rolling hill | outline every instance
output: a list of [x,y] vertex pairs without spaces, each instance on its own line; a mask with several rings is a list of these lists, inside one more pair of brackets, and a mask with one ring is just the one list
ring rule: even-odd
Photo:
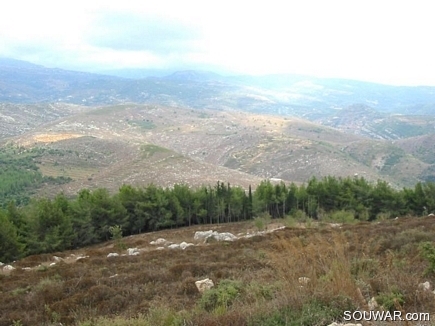
[[226,77],[207,72],[183,71],[164,76],[133,79],[48,68],[12,59],[0,59],[0,142],[24,148],[45,148],[44,154],[37,159],[39,170],[46,176],[72,178],[68,184],[48,184],[40,194],[51,194],[61,191],[71,194],[84,187],[106,187],[115,191],[122,183],[143,184],[154,182],[167,187],[179,182],[196,185],[226,181],[246,187],[250,184],[254,185],[264,178],[272,178],[295,182],[304,182],[313,177],[332,175],[344,177],[358,175],[371,180],[384,179],[396,187],[413,186],[417,181],[434,180],[433,136],[435,129],[435,87],[397,87],[345,80],[322,79],[303,76],[240,76]]
[[[169,187],[177,183],[184,183],[194,186],[205,184],[215,184],[218,180],[247,188],[250,184],[254,187],[263,179],[269,178],[298,183],[305,182],[314,176],[320,178],[329,175],[345,177],[358,175],[373,181],[383,179],[397,187],[412,186],[418,181],[430,179],[434,163],[430,161],[430,151],[424,157],[421,151],[412,151],[413,146],[384,140],[375,140],[346,133],[301,119],[226,110],[192,109],[152,105],[125,104],[82,110],[24,131],[12,137],[3,138],[3,143],[20,148],[24,152],[36,147],[46,150],[35,160],[40,171],[44,176],[70,178],[71,182],[45,185],[37,194],[51,196],[61,191],[69,195],[75,195],[80,189],[103,187],[115,192],[122,184],[145,185],[151,183]],[[430,150],[431,142],[421,140],[421,147]],[[17,112],[23,107],[17,104]]]

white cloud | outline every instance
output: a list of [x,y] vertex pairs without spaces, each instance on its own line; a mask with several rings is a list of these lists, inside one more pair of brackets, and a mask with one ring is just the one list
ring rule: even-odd
[[297,73],[321,76],[359,79],[398,84],[435,84],[435,67],[432,63],[435,51],[431,43],[432,33],[435,27],[430,4],[424,1],[361,1],[329,0],[247,2],[243,1],[147,1],[143,3],[136,1],[85,1],[65,2],[41,0],[36,2],[22,0],[4,5],[0,14],[0,54],[51,66],[79,69],[112,69],[118,67],[166,68],[181,69],[188,67],[212,68],[240,73],[264,74],[269,73]]

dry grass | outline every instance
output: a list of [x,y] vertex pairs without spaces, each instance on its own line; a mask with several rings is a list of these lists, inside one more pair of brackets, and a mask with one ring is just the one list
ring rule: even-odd
[[[214,229],[236,233],[255,229],[254,222],[195,227],[151,233],[125,238],[128,247],[136,246],[143,250],[140,255],[106,258],[107,253],[113,251],[113,243],[100,244],[74,253],[90,256],[77,262],[69,258],[72,252],[54,254],[65,259],[54,266],[25,271],[18,268],[53,262],[53,255],[41,255],[29,257],[14,264],[17,269],[8,275],[0,275],[0,326],[8,326],[19,320],[24,325],[52,325],[59,322],[67,325],[291,325],[290,320],[296,321],[296,325],[324,325],[341,318],[345,309],[365,309],[370,297],[385,298],[399,292],[403,299],[400,308],[407,312],[435,312],[434,293],[418,289],[418,284],[427,280],[434,284],[434,275],[423,276],[428,263],[419,254],[418,246],[423,241],[435,241],[435,227],[431,219],[406,218],[402,220],[377,223],[363,223],[335,228],[314,224],[309,228],[292,227],[264,236],[259,236],[230,243],[213,243],[180,250],[153,250],[149,241],[162,237],[172,241],[192,241],[195,230]],[[194,285],[195,280],[210,277],[217,286],[209,296],[199,294]],[[307,282],[299,282],[301,277],[310,278]]]

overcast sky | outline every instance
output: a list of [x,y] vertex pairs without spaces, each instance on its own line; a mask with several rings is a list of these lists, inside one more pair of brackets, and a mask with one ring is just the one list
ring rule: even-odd
[[153,0],[135,1],[124,0],[115,2],[94,0],[80,1],[15,0],[3,3],[0,12],[0,56],[25,60],[50,67],[90,71],[124,68],[141,68],[173,70],[192,69],[209,70],[226,74],[260,74],[291,73],[304,74],[322,77],[334,77],[355,79],[399,85],[435,85],[435,46],[434,42],[435,18],[431,1],[350,0],[228,1]]

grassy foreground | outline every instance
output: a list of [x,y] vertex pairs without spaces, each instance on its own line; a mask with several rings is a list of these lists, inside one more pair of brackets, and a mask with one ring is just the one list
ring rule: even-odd
[[[148,243],[162,237],[178,243],[182,241],[193,242],[193,232],[212,228],[221,232],[245,233],[256,228],[253,222],[194,227],[164,231],[123,238],[123,245],[142,249],[141,255],[106,258],[109,252],[125,253],[116,243],[111,242],[75,251],[53,254],[64,259],[50,267],[54,255],[31,256],[13,264],[16,270],[0,274],[0,326],[19,325],[73,325],[85,326],[188,325],[328,325],[334,321],[343,321],[344,311],[367,309],[367,303],[372,297],[387,310],[401,310],[405,312],[428,312],[435,321],[435,294],[419,287],[419,283],[429,281],[433,287],[435,280],[435,256],[432,251],[435,238],[435,220],[431,217],[348,224],[340,226],[316,222],[301,224],[287,222],[288,228],[265,235],[229,242],[217,242],[189,247],[185,250],[157,250]],[[194,281],[209,277],[217,286],[201,295],[196,289]],[[72,261],[71,254],[90,257]],[[300,277],[310,278],[305,283]],[[379,322],[370,325],[385,325]]]

